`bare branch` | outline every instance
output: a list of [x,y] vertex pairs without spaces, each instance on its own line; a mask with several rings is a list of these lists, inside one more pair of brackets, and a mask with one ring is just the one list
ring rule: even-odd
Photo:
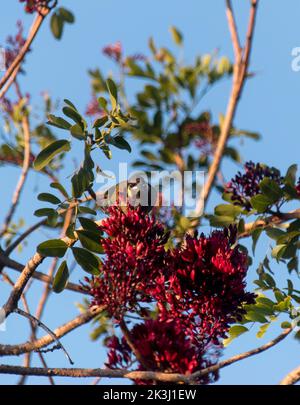
[[48,369],[32,367],[26,367],[6,365],[0,365],[0,374],[29,375],[41,376],[72,377],[96,377],[119,378],[126,378],[134,380],[136,379],[155,380],[165,382],[171,382],[175,383],[180,382],[189,383],[189,379],[188,376],[177,374],[170,374],[161,372],[143,371],[114,370],[110,369],[94,369],[72,368],[48,368]]
[[62,344],[58,339],[54,332],[38,319],[32,315],[18,308],[17,308],[12,311],[30,320],[33,324],[37,325],[46,331],[60,347],[62,349],[70,363],[72,366],[74,363],[68,353]]
[[[2,267],[6,267],[10,268],[19,272],[22,272],[25,266],[24,265],[9,258],[0,253],[0,268]],[[53,281],[49,276],[41,272],[35,271],[32,276],[32,278],[46,283],[50,285],[52,285]],[[88,295],[88,293],[82,289],[80,285],[70,282],[69,281],[64,289],[83,294]]]
[[[207,374],[218,370],[229,365],[267,350],[279,343],[291,333],[292,328],[289,328],[273,340],[257,348],[241,354],[234,356],[215,365],[189,375],[184,375],[176,373],[168,373],[148,371],[135,371],[121,370],[99,369],[84,369],[80,368],[72,369],[61,368],[57,369],[27,368],[15,366],[1,365],[0,368],[0,373],[11,374],[47,376],[82,377],[96,377],[119,378],[154,380],[166,382],[175,382],[194,383],[196,379]],[[14,354],[18,354],[19,349],[20,345],[10,347],[18,350]],[[1,347],[0,345],[0,353],[2,353]],[[9,349],[8,354],[12,354]],[[4,348],[10,346],[2,346]],[[56,330],[56,335],[58,335]]]
[[5,234],[9,226],[16,209],[19,202],[20,197],[26,181],[30,166],[30,155],[31,151],[30,142],[30,132],[28,115],[25,111],[22,120],[23,133],[24,137],[24,157],[22,169],[20,177],[15,190],[10,208],[4,221],[3,227],[0,233],[0,237]]
[[130,347],[136,358],[140,363],[146,370],[151,370],[151,369],[143,357],[140,353],[136,348],[132,340],[131,334],[127,327],[125,320],[120,322],[120,327],[128,345]]
[[191,375],[191,379],[201,377],[208,374],[212,372],[218,371],[220,369],[247,358],[263,352],[271,348],[279,343],[289,335],[292,331],[294,327],[292,327],[285,330],[278,336],[274,339],[267,343],[259,347],[232,357],[226,360],[222,361],[217,364],[202,370],[198,371]]
[[[222,125],[220,134],[212,162],[208,172],[207,178],[196,207],[196,215],[200,215],[209,196],[217,174],[219,170],[220,165],[229,136],[240,96],[242,91],[247,73],[252,43],[258,0],[252,0],[247,33],[245,49],[241,58],[235,58],[232,86],[227,106],[226,114]],[[233,16],[231,13],[231,9],[227,7],[227,14],[229,17],[229,24],[230,30],[234,30],[233,35],[236,42],[236,28],[232,26],[233,22],[232,23]]]
[[300,219],[300,209],[297,209],[287,213],[283,213],[269,216],[267,218],[258,220],[245,224],[245,226],[244,230],[240,235],[239,233],[239,238],[241,238],[248,237],[254,230],[259,228],[263,229],[269,226],[275,225],[273,226],[284,224],[288,221],[295,219]]
[[235,55],[235,60],[239,60],[241,56],[241,49],[240,44],[237,27],[236,24],[234,15],[232,7],[231,0],[226,0],[226,12],[228,23],[229,28],[232,40],[233,47]]
[[[33,342],[26,342],[22,344],[14,345],[0,345],[0,356],[13,355],[18,355],[26,353],[32,351],[36,351],[42,348],[47,346],[55,341],[52,336],[48,334],[37,340]],[[104,310],[100,307],[94,308],[91,308],[84,313],[80,315],[58,328],[53,331],[57,339],[62,337],[81,326],[87,323]]]
[[[29,34],[24,44],[19,53],[9,67],[0,81],[0,90],[2,90],[0,93],[0,100],[8,90],[10,86],[14,81],[20,68],[21,64],[30,48],[30,47],[38,32],[42,24],[44,19],[50,11],[48,8],[44,7],[41,11],[36,17],[29,32]],[[9,84],[3,90],[3,88],[9,81]],[[13,79],[10,78],[13,76]]]
[[293,385],[299,381],[300,381],[300,367],[298,367],[292,371],[285,376],[281,381],[279,384],[280,385]]

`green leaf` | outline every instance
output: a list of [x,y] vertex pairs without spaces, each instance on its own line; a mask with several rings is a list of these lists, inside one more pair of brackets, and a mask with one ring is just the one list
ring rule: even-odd
[[258,339],[259,338],[262,338],[265,334],[268,328],[270,327],[271,323],[267,323],[265,324],[260,326],[259,330],[256,335]]
[[260,228],[258,228],[254,230],[251,235],[252,237],[252,250],[253,254],[255,253],[255,249],[260,236],[262,232],[262,229]]
[[122,150],[127,150],[130,154],[132,150],[130,145],[129,144],[125,139],[123,136],[114,136],[116,137],[112,138],[113,142],[109,142],[112,144],[116,147]]
[[234,219],[242,212],[242,208],[241,207],[230,204],[221,204],[215,207],[215,215],[220,216],[226,216],[231,217]]
[[106,82],[106,83],[109,93],[112,106],[112,110],[114,110],[116,109],[118,100],[117,87],[115,83],[112,79],[108,78]]
[[64,21],[70,24],[74,23],[75,19],[73,13],[66,9],[62,7],[60,7],[58,11],[59,13],[59,14]]
[[108,121],[108,117],[106,115],[100,118],[96,119],[93,125],[93,128],[97,128],[101,127]]
[[100,231],[98,225],[92,220],[88,218],[80,217],[78,219],[83,229],[91,231],[93,232],[97,232],[99,236],[100,235]]
[[282,236],[285,235],[285,232],[278,228],[272,227],[271,228],[267,228],[265,231],[269,238],[270,238],[276,241]]
[[62,129],[68,130],[71,128],[71,124],[63,118],[59,117],[56,116],[52,114],[48,114],[48,124],[56,127]]
[[70,118],[76,123],[81,126],[82,129],[85,129],[87,125],[85,121],[78,111],[68,106],[64,106],[66,107],[63,107],[63,113]]
[[272,200],[265,195],[261,194],[259,194],[254,196],[253,196],[250,201],[251,204],[253,208],[257,210],[258,213],[262,213],[266,211],[267,210],[269,206],[273,204]]
[[228,216],[211,216],[209,217],[210,223],[210,225],[214,227],[221,227],[228,226],[234,222],[234,220],[232,217]]
[[77,173],[73,175],[71,179],[72,187],[72,193],[75,198],[80,198],[83,193],[83,192],[87,190],[90,184],[90,180],[89,173],[88,171],[82,168],[79,169],[78,173]]
[[279,199],[283,197],[283,192],[279,186],[278,186],[277,182],[269,178],[265,178],[260,182],[259,186],[262,192],[272,203],[276,203]]
[[66,104],[70,107],[76,111],[77,111],[77,109],[75,105],[68,99],[65,99],[63,100],[65,104]]
[[50,184],[50,187],[55,189],[59,190],[66,199],[70,198],[69,197],[67,192],[63,186],[59,183],[58,182],[54,182]]
[[69,271],[68,266],[66,261],[63,261],[59,267],[54,278],[52,287],[54,292],[57,293],[58,293],[62,292],[65,288],[67,284],[69,277]]
[[228,333],[229,335],[229,337],[223,341],[223,343],[225,347],[229,345],[233,340],[244,333],[248,331],[248,328],[242,325],[235,325],[230,328]]
[[173,26],[171,26],[170,29],[171,34],[174,42],[178,45],[182,45],[183,39],[183,37],[181,33],[178,29]]
[[47,216],[55,214],[57,212],[52,208],[41,208],[43,209],[39,209],[34,212],[34,215],[38,217],[47,217]]
[[51,257],[63,257],[66,252],[68,248],[68,245],[63,241],[59,239],[52,239],[54,240],[49,240],[42,243],[38,245],[37,250],[37,252],[44,256]]
[[282,257],[285,252],[287,245],[283,244],[279,244],[281,245],[278,245],[273,248],[271,253],[272,257],[277,259],[278,260]]
[[61,39],[63,31],[63,21],[59,14],[55,13],[53,13],[51,17],[50,24],[51,30],[53,34],[56,39]]
[[38,154],[33,164],[35,169],[39,171],[41,170],[51,162],[54,158],[54,157],[63,152],[70,151],[71,147],[70,142],[66,140],[58,140],[50,144]]
[[292,164],[288,169],[286,174],[284,178],[284,183],[290,186],[294,187],[295,185],[297,169],[297,164]]
[[78,209],[80,213],[90,214],[93,215],[97,215],[97,212],[94,210],[88,207],[82,206],[81,205]]
[[84,130],[82,128],[79,124],[76,124],[72,126],[70,130],[72,136],[77,139],[80,140],[85,140],[86,137],[85,136]]
[[244,317],[250,321],[262,323],[265,323],[269,321],[259,312],[257,311],[249,311]]
[[48,193],[40,193],[37,198],[41,201],[45,201],[56,205],[61,203],[60,199],[55,196],[55,195]]
[[74,257],[76,261],[82,268],[82,269],[90,274],[97,275],[100,273],[99,267],[101,266],[101,262],[97,257],[87,250],[81,248],[73,247],[72,250]]
[[79,239],[83,247],[89,250],[100,254],[104,253],[103,247],[100,243],[100,234],[98,231],[97,233],[93,231],[85,230],[78,230],[77,233]]

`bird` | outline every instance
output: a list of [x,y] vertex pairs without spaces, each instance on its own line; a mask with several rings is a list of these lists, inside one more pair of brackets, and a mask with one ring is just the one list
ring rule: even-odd
[[135,177],[121,182],[109,188],[103,193],[97,193],[97,204],[105,213],[110,205],[117,205],[126,213],[128,206],[135,207],[140,206],[144,212],[148,213],[152,210],[156,203],[157,197],[157,192],[156,188],[152,186],[142,177]]

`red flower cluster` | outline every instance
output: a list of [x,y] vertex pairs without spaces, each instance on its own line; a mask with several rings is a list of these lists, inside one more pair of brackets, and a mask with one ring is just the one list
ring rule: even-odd
[[96,97],[94,96],[87,106],[86,111],[86,115],[88,116],[95,117],[95,116],[99,117],[103,116],[104,112],[102,108],[100,106],[98,101]]
[[120,62],[122,58],[122,46],[120,41],[117,41],[116,43],[105,46],[102,51],[103,53],[104,54],[116,62]]
[[145,214],[140,206],[136,209],[129,207],[126,213],[116,206],[107,208],[109,218],[103,221],[101,228],[109,237],[101,239],[106,256],[100,276],[90,279],[88,288],[93,296],[92,305],[106,306],[108,312],[117,319],[121,318],[125,312],[132,310],[140,311],[140,302],[151,302],[149,291],[154,288],[156,279],[162,269],[166,267],[168,255],[163,248],[169,235],[165,235],[163,226],[157,223],[154,218]]
[[250,211],[251,209],[250,198],[260,193],[259,183],[265,178],[269,178],[277,182],[277,184],[281,186],[283,184],[281,175],[279,170],[263,165],[259,163],[254,163],[251,161],[245,163],[245,173],[238,172],[236,176],[227,184],[225,188],[225,192],[232,194],[231,199],[233,202],[244,207],[246,209]]
[[24,28],[22,23],[19,19],[16,24],[18,30],[16,35],[14,36],[8,36],[6,40],[6,44],[7,44],[5,52],[5,58],[6,68],[8,68],[16,58],[26,41],[23,35],[24,31]]
[[123,56],[123,50],[122,45],[120,41],[115,42],[117,43],[106,45],[102,50],[103,54],[105,55],[117,63],[124,67],[127,65],[130,60],[137,61],[145,61],[146,57],[142,54],[136,54],[129,56],[128,55],[125,59]]
[[298,197],[300,198],[300,179],[299,177],[296,187],[296,189]]
[[236,228],[230,227],[220,231],[214,231],[208,238],[201,234],[199,238],[188,236],[183,246],[171,252],[174,264],[172,273],[167,282],[168,289],[162,283],[158,284],[153,293],[158,301],[161,319],[180,319],[185,324],[186,332],[196,339],[199,335],[206,338],[207,343],[211,342],[217,345],[220,343],[219,339],[225,337],[230,324],[239,319],[244,312],[242,308],[244,304],[253,303],[254,298],[253,294],[245,292],[245,279],[248,267],[247,255],[236,245]]
[[216,144],[217,138],[209,121],[207,120],[203,120],[199,122],[198,121],[192,122],[185,124],[184,129],[183,127],[184,132],[190,135],[197,137],[195,141],[195,146],[200,149],[203,156],[209,156],[214,152]]
[[26,3],[25,6],[25,12],[31,14],[38,10],[41,7],[47,7],[51,0],[18,0],[22,3]]
[[[184,326],[177,320],[166,322],[158,320],[147,320],[142,324],[138,324],[134,326],[131,332],[133,345],[145,361],[148,369],[154,371],[168,372],[172,373],[191,374],[199,370],[207,367],[213,365],[213,358],[208,357],[209,350],[205,349],[201,344],[196,345],[184,332]],[[130,368],[134,360],[134,357],[131,349],[128,345],[125,338],[119,339],[114,335],[107,343],[108,348],[110,349],[106,366],[113,369],[124,368]],[[215,381],[218,375],[217,373],[210,373],[198,379],[198,382],[204,384]],[[151,384],[151,381],[136,380],[136,384]],[[139,363],[138,370],[145,370],[145,366]]]
[[[245,291],[245,279],[248,267],[247,256],[236,244],[236,228],[230,228],[220,231],[214,231],[208,238],[203,235],[193,237],[188,236],[181,248],[177,248],[167,251],[164,246],[168,238],[160,224],[140,207],[136,208],[128,207],[124,211],[118,206],[108,208],[109,217],[103,221],[101,228],[107,235],[102,241],[106,256],[100,276],[93,277],[84,288],[93,296],[91,305],[104,306],[109,314],[115,318],[117,322],[124,321],[124,316],[129,311],[134,311],[140,316],[149,317],[149,309],[156,309],[155,320],[146,320],[143,324],[135,325],[130,332],[132,341],[137,350],[145,361],[137,367],[143,371],[145,362],[153,370],[180,372],[189,374],[215,362],[213,355],[218,356],[221,339],[225,337],[230,324],[241,318],[244,304],[254,303],[254,295]],[[108,367],[130,367],[133,363],[133,353],[125,341],[114,337],[109,344]],[[216,377],[211,375],[201,382],[207,382]]]

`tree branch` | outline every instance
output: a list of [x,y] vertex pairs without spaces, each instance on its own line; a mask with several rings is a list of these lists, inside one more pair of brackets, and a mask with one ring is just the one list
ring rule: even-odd
[[287,213],[283,213],[270,216],[269,217],[245,224],[245,227],[243,232],[239,234],[239,238],[244,238],[250,236],[252,232],[256,229],[261,228],[263,229],[271,225],[279,225],[291,220],[296,219],[300,219],[300,209],[296,209]]
[[281,381],[279,384],[280,385],[293,385],[299,381],[300,381],[300,367],[298,367],[292,371],[285,376]]
[[[11,374],[45,376],[83,377],[96,377],[119,378],[154,380],[166,382],[194,384],[196,379],[207,374],[218,370],[229,365],[267,350],[279,343],[291,333],[292,328],[288,328],[273,340],[257,348],[241,354],[232,357],[215,365],[189,375],[184,375],[176,373],[168,373],[148,371],[139,371],[117,370],[104,369],[60,368],[52,368],[47,369],[41,368],[27,368],[15,366],[3,365],[0,366],[0,373]],[[21,345],[11,346],[18,350],[16,353],[11,353],[11,349],[7,354],[21,354],[18,352]],[[0,345],[0,355],[2,352]],[[58,337],[57,330],[55,332]],[[8,346],[1,346],[7,348]]]
[[[221,131],[211,165],[208,172],[207,179],[205,183],[196,207],[196,216],[200,216],[203,210],[205,204],[209,196],[217,174],[218,172],[225,148],[229,137],[238,103],[244,84],[247,73],[252,44],[258,0],[252,0],[245,46],[243,54],[240,58],[239,56],[240,52],[235,57],[233,76],[233,82],[227,106],[226,114],[221,129]],[[229,27],[234,40],[234,50],[237,46],[237,33],[233,16],[230,2],[227,1],[227,14]]]
[[[56,340],[52,336],[48,334],[37,340],[33,342],[27,342],[22,344],[14,345],[0,345],[0,356],[8,356],[20,355],[28,352],[37,351],[42,348],[47,346]],[[96,316],[101,313],[103,309],[100,307],[93,307],[86,311],[85,313],[81,314],[72,320],[58,328],[53,331],[57,339],[62,337],[81,326],[87,323],[91,320]]]
[[192,379],[204,376],[212,372],[218,371],[220,369],[247,358],[263,352],[278,344],[289,335],[292,331],[294,327],[292,327],[285,330],[278,336],[274,339],[267,343],[259,347],[232,357],[226,360],[222,361],[217,364],[199,371],[192,374],[190,378]]
[[[2,90],[0,93],[0,100],[8,90],[10,86],[14,81],[21,66],[21,64],[25,57],[42,24],[44,19],[49,13],[50,9],[44,6],[37,15],[33,23],[26,41],[21,49],[19,53],[11,64],[6,71],[4,75],[0,81],[0,90]],[[9,85],[2,89],[8,81]],[[13,80],[11,80],[12,74],[13,76]]]
[[240,44],[237,27],[236,24],[234,15],[232,7],[231,0],[226,0],[226,13],[230,32],[235,55],[235,60],[239,60],[241,55],[241,49]]
[[30,157],[31,153],[30,140],[30,132],[28,115],[25,111],[22,120],[23,133],[24,137],[24,157],[22,169],[20,177],[18,182],[12,199],[12,203],[5,219],[3,227],[0,233],[1,238],[6,232],[9,226],[16,209],[19,202],[20,197],[26,181],[30,166]]
[[38,326],[45,330],[63,351],[72,366],[74,363],[66,350],[62,344],[58,339],[54,332],[52,332],[50,328],[49,328],[37,318],[30,314],[18,308],[17,308],[12,312],[14,312],[30,320],[33,324]]
[[[24,265],[13,260],[5,256],[0,252],[0,268],[2,267],[6,267],[10,268],[19,272],[22,272],[25,266]],[[52,285],[53,281],[49,276],[41,272],[35,271],[32,276],[32,278],[46,283],[50,285]],[[64,289],[83,294],[88,295],[88,293],[83,290],[80,285],[70,282],[69,281]]]

